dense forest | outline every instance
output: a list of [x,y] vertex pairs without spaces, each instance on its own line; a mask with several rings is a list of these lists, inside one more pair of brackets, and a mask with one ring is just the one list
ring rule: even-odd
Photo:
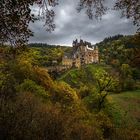
[[35,139],[46,140],[101,140],[105,139],[114,140],[136,140],[140,139],[140,112],[139,108],[140,96],[140,49],[139,34],[131,36],[120,36],[110,37],[97,44],[100,54],[100,64],[95,64],[85,65],[80,68],[73,68],[66,71],[54,79],[50,78],[53,77],[48,73],[47,66],[53,66],[52,61],[57,60],[57,65],[61,65],[62,58],[65,52],[70,52],[72,48],[61,46],[50,47],[49,45],[40,46],[40,44],[30,45],[30,47],[14,48],[7,46],[1,46],[0,49],[0,139],[4,140],[8,140],[12,139],[17,140]]

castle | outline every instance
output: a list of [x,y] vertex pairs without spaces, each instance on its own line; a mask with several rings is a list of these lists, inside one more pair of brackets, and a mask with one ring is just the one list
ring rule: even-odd
[[70,67],[68,68],[73,67],[81,67],[83,65],[93,63],[98,63],[99,61],[99,55],[98,48],[95,46],[91,45],[91,43],[89,42],[83,41],[81,38],[79,42],[78,42],[77,38],[74,42],[73,40],[72,47],[73,45],[72,50],[72,52],[70,53],[65,53],[63,58],[62,59],[62,65],[65,66]]

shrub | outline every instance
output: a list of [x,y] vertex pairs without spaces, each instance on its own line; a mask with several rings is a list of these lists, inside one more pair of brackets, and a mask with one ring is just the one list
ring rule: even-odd
[[89,89],[90,95],[84,98],[83,97],[83,101],[86,106],[88,110],[93,111],[97,111],[98,109],[99,98],[98,93],[96,89]]
[[96,120],[100,126],[100,130],[101,129],[103,133],[103,136],[105,139],[109,139],[114,129],[114,126],[112,122],[108,116],[103,112],[102,111],[97,114],[96,115]]
[[79,91],[79,95],[81,99],[86,98],[84,97],[90,96],[91,92],[92,91],[88,88],[90,87],[85,86],[81,86],[83,87],[80,87]]
[[114,140],[139,140],[140,138],[140,130],[135,128],[115,128],[113,132],[111,134],[110,138]]
[[33,74],[34,76],[32,78],[33,81],[36,81],[36,83],[42,86],[47,90],[49,90],[53,88],[54,87],[54,83],[49,74],[48,73],[47,69],[42,68],[38,67],[33,67]]
[[45,98],[48,98],[49,96],[49,95],[42,86],[38,85],[33,81],[28,79],[25,79],[23,83],[22,83],[18,86],[17,87],[18,92],[29,92],[35,94],[39,96],[41,96]]
[[54,88],[54,89],[51,94],[51,98],[53,102],[59,102],[64,105],[73,105],[71,104],[78,101],[78,97],[75,90],[72,89],[69,85],[64,82],[57,82]]

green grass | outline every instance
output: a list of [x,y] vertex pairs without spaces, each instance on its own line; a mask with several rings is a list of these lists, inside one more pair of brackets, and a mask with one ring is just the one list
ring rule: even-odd
[[130,126],[139,127],[140,129],[140,90],[135,90],[137,91],[131,91],[123,92],[119,94],[113,94],[109,96],[108,95],[109,107],[108,106],[107,111],[113,119],[113,120],[117,126]]

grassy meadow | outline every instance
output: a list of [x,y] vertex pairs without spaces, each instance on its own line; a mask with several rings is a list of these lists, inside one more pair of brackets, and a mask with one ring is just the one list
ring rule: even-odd
[[112,106],[111,110],[110,112],[113,118],[113,119],[118,126],[121,125],[123,126],[124,124],[129,126],[134,125],[132,126],[140,128],[140,90],[133,90],[135,91],[130,91],[122,92],[118,94],[113,94],[108,96],[108,100],[109,102]]

